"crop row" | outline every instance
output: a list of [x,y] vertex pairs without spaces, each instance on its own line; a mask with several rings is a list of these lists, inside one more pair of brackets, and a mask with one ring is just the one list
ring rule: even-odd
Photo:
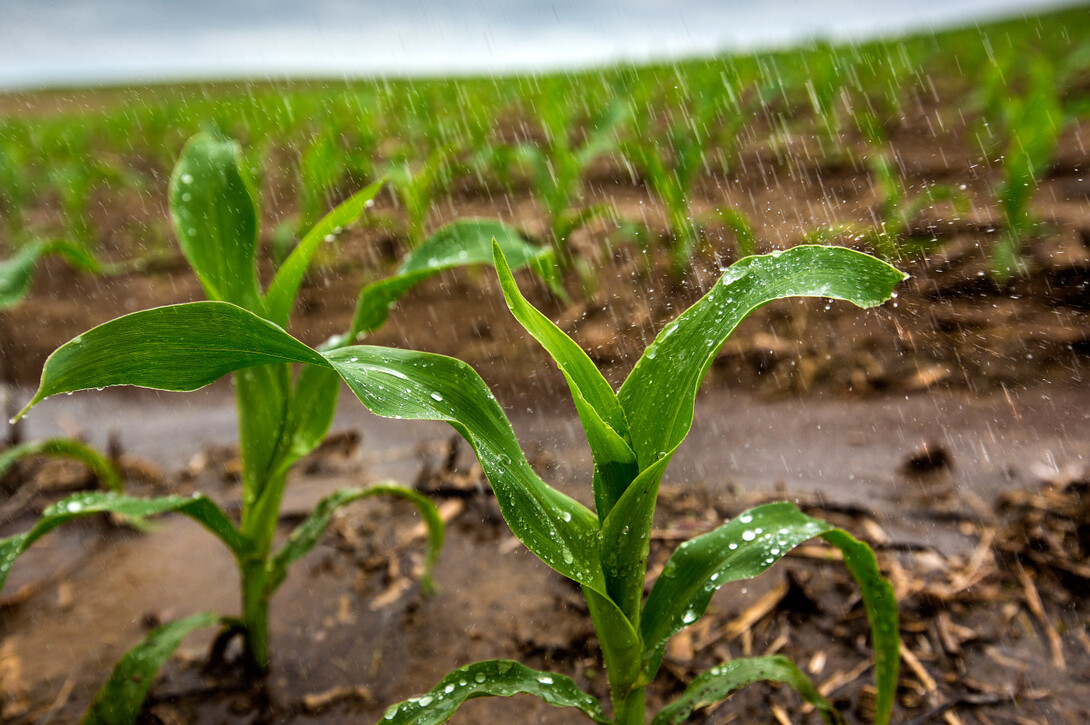
[[[822,239],[854,237],[889,259],[920,245],[909,238],[914,215],[937,202],[952,202],[958,214],[967,203],[954,189],[924,187],[918,195],[908,195],[891,135],[941,97],[959,118],[935,116],[934,124],[967,126],[964,141],[987,167],[995,167],[994,195],[1006,233],[994,251],[994,271],[1000,279],[1020,269],[1019,245],[1037,230],[1030,208],[1033,192],[1052,161],[1060,134],[1089,107],[1083,93],[1089,57],[1085,13],[1071,12],[988,27],[865,45],[829,45],[645,67],[618,67],[578,74],[305,85],[245,84],[101,91],[91,98],[104,108],[80,110],[78,96],[58,115],[32,106],[50,103],[50,96],[30,97],[31,108],[0,119],[0,238],[10,254],[35,241],[63,239],[118,261],[139,264],[170,252],[169,231],[157,223],[125,222],[102,214],[124,196],[137,219],[157,219],[166,177],[186,138],[205,127],[242,141],[245,167],[276,216],[264,240],[273,256],[282,260],[327,207],[378,177],[386,178],[387,214],[370,214],[366,223],[381,226],[414,247],[433,229],[437,208],[472,195],[495,198],[514,191],[531,194],[536,203],[540,238],[553,248],[562,269],[580,263],[570,246],[577,228],[596,221],[647,246],[662,242],[678,275],[686,271],[708,225],[728,229],[740,253],[754,249],[753,226],[738,210],[723,205],[701,215],[692,202],[701,178],[741,175],[746,158],[770,166],[795,164],[801,149],[819,166],[853,165],[869,169],[881,207],[875,227],[802,230]],[[635,219],[625,219],[587,185],[604,177],[647,187],[658,203],[666,228],[646,229]]]

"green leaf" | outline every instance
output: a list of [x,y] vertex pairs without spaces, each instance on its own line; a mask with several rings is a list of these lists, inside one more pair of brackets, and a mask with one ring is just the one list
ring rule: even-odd
[[550,567],[570,578],[602,593],[605,589],[598,557],[596,517],[586,507],[544,483],[529,465],[503,411],[479,376],[464,362],[435,354],[367,346],[353,346],[325,353],[328,360],[370,412],[384,417],[447,421],[471,444],[493,489],[502,514],[515,535]]
[[356,221],[381,188],[384,180],[379,180],[359,191],[323,217],[305,236],[277,272],[264,298],[266,318],[283,327],[287,327],[290,314],[304,276],[321,244],[328,238]]
[[60,254],[76,269],[94,272],[99,271],[100,266],[96,259],[82,246],[64,241],[35,241],[24,246],[13,256],[0,262],[0,310],[9,309],[20,303],[29,292],[38,260],[50,254]]
[[27,532],[0,540],[0,591],[16,558],[40,538],[67,521],[100,513],[114,513],[133,518],[144,518],[169,512],[177,512],[192,518],[224,542],[237,558],[243,558],[251,548],[224,512],[210,499],[202,495],[187,496],[173,496],[151,499],[137,498],[111,492],[91,492],[74,494],[51,506],[44,511],[35,526]]
[[756,577],[805,540],[819,536],[842,551],[845,563],[860,589],[871,630],[875,657],[875,678],[877,691],[876,724],[883,725],[889,721],[896,689],[899,664],[899,632],[897,603],[890,582],[881,576],[872,549],[845,532],[815,518],[805,515],[790,503],[772,503],[749,510],[719,528],[681,544],[668,561],[648,596],[641,621],[645,666],[650,676],[657,671],[667,639],[703,615],[715,591],[726,583]]
[[271,363],[294,362],[327,365],[321,355],[293,338],[278,327],[235,305],[222,302],[197,302],[150,309],[117,318],[78,336],[53,352],[45,363],[38,391],[20,416],[34,404],[53,394],[116,385],[132,385],[172,391],[192,391],[209,384],[229,372],[243,368]]
[[390,307],[406,292],[421,281],[447,269],[470,264],[492,264],[492,239],[498,243],[514,269],[551,262],[552,251],[527,244],[516,231],[499,221],[484,219],[461,219],[440,228],[405,258],[396,275],[364,287],[359,296],[351,330],[345,339],[349,344],[360,336],[377,330],[387,319]]
[[115,666],[109,678],[96,696],[82,721],[83,725],[128,725],[135,722],[141,711],[143,704],[159,670],[175,651],[184,637],[194,630],[218,625],[220,619],[212,613],[204,612],[160,626],[153,630],[137,645],[127,652]]
[[774,503],[751,509],[712,531],[681,544],[668,561],[648,596],[641,620],[645,659],[651,675],[657,670],[667,640],[677,632],[698,620],[704,613],[715,591],[726,583],[755,577],[765,571],[797,545],[833,529],[829,524],[804,514],[790,503]]
[[876,706],[875,725],[884,725],[890,721],[897,688],[900,659],[900,637],[898,607],[892,584],[880,574],[874,553],[869,546],[840,529],[833,529],[822,534],[822,538],[842,551],[844,563],[860,588],[866,613],[871,628],[875,662]]
[[105,488],[120,493],[122,488],[121,476],[116,466],[92,447],[80,441],[69,438],[53,438],[16,445],[0,452],[0,478],[21,458],[39,455],[73,458],[87,465]]
[[725,271],[715,287],[662,331],[644,353],[617,394],[628,421],[632,445],[642,470],[659,458],[670,454],[683,441],[691,426],[697,390],[718,350],[732,331],[751,311],[773,300],[789,297],[816,296],[846,300],[863,307],[875,306],[887,300],[894,286],[906,276],[886,263],[862,253],[839,247],[800,246],[780,253],[744,258]]
[[802,672],[786,656],[772,656],[735,659],[713,668],[697,677],[676,700],[661,709],[652,720],[652,725],[677,725],[687,721],[694,710],[717,703],[744,686],[761,681],[779,682],[787,684],[797,691],[803,699],[818,709],[826,723],[832,725],[844,722],[843,718],[817,690],[807,676]]
[[522,296],[501,249],[496,244],[493,251],[497,271],[508,307],[516,319],[542,346],[553,358],[568,384],[594,457],[596,473],[595,501],[599,519],[603,519],[637,473],[635,456],[627,442],[627,422],[614,392],[586,353],[559,328],[535,308]]
[[429,498],[415,491],[393,484],[376,484],[364,488],[342,489],[322,499],[303,522],[298,525],[282,548],[272,557],[269,568],[270,572],[267,590],[270,595],[282,582],[286,575],[288,567],[307,553],[316,545],[332,520],[334,512],[339,508],[357,500],[376,495],[388,495],[403,498],[416,506],[428,528],[428,552],[426,557],[423,584],[425,591],[435,591],[432,573],[444,540],[445,528],[437,508]]
[[169,191],[171,215],[180,246],[210,299],[231,302],[253,311],[260,310],[260,296],[255,269],[258,223],[254,195],[241,170],[240,146],[234,141],[218,139],[207,133],[199,133],[190,139],[171,175]]
[[388,707],[382,722],[391,725],[427,725],[445,723],[465,701],[481,697],[496,696],[508,697],[520,694],[534,695],[552,706],[576,708],[594,722],[609,725],[610,721],[605,716],[597,700],[592,696],[580,690],[573,680],[566,676],[532,669],[512,660],[493,660],[474,663],[455,670],[442,679],[429,693]]

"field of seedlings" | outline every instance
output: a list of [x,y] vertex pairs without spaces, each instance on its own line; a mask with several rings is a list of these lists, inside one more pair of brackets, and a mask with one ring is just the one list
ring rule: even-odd
[[813,43],[794,49],[559,74],[420,80],[213,83],[0,94],[0,398],[8,424],[0,429],[0,722],[7,723],[684,723],[1086,723],[1090,710],[1090,166],[1090,10],[1074,10],[861,45]]

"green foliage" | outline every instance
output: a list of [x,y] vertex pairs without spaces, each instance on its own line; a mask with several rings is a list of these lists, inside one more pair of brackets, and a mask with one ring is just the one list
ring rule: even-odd
[[60,256],[74,268],[83,271],[96,273],[101,270],[99,263],[87,249],[81,245],[59,240],[52,241],[36,241],[25,245],[13,256],[0,262],[0,311],[14,307],[22,301],[29,292],[37,265],[41,258],[51,255]]
[[[698,76],[699,86],[684,89],[682,98],[668,105],[664,120],[658,117],[647,99],[633,101],[635,137],[623,145],[624,156],[639,172],[664,208],[670,237],[673,270],[677,277],[687,272],[700,241],[701,220],[695,217],[691,206],[694,185],[701,172],[709,171],[711,153],[715,150],[733,155],[741,127],[753,111],[751,104],[740,101],[739,94],[721,75]],[[752,229],[739,211],[717,210],[720,220],[734,230],[741,253],[752,252]]]
[[443,526],[431,501],[406,489],[387,484],[340,491],[322,500],[277,553],[272,550],[281,499],[291,465],[318,446],[332,422],[341,377],[360,393],[372,394],[367,371],[358,370],[352,346],[333,350],[382,325],[388,306],[421,279],[458,265],[491,261],[483,256],[495,234],[520,264],[551,270],[550,258],[494,221],[468,220],[449,225],[421,245],[380,293],[365,287],[360,306],[370,312],[356,316],[352,329],[324,355],[283,332],[306,271],[322,241],[359,217],[380,186],[376,183],[353,196],[318,222],[286,259],[263,295],[256,275],[257,212],[250,186],[242,170],[238,144],[203,134],[192,138],[176,167],[171,181],[171,211],[182,248],[210,300],[145,310],[102,324],[60,347],[47,359],[38,391],[23,412],[51,394],[114,385],[136,385],[164,390],[191,391],[234,372],[242,465],[242,513],[237,527],[210,499],[171,497],[147,500],[105,496],[72,496],[46,512],[31,531],[0,541],[0,587],[15,558],[43,534],[71,518],[104,511],[140,516],[175,510],[193,517],[220,538],[234,554],[241,574],[242,613],[238,621],[244,633],[248,660],[260,670],[268,666],[268,604],[290,565],[314,546],[337,508],[364,497],[380,494],[402,497],[420,509],[430,531],[425,586],[431,588],[430,573],[443,538]]
[[617,147],[617,133],[627,117],[627,110],[623,102],[615,102],[596,114],[590,114],[580,130],[580,110],[564,95],[567,89],[554,83],[546,84],[534,106],[542,127],[543,137],[538,143],[522,143],[516,149],[517,157],[529,167],[533,191],[544,212],[546,220],[546,237],[563,269],[569,267],[572,262],[568,248],[571,234],[590,221],[608,213],[608,209],[599,205],[587,206],[580,204],[584,194],[584,180],[588,169],[595,160],[612,152]]
[[82,721],[82,725],[111,725],[134,722],[139,715],[141,706],[152,686],[156,673],[175,651],[185,636],[194,630],[216,626],[221,621],[215,614],[204,612],[163,625],[152,630],[140,644],[130,650],[115,666],[108,680],[96,696]]
[[70,438],[53,438],[16,445],[0,451],[0,480],[20,459],[36,456],[62,457],[75,459],[86,465],[93,473],[104,488],[120,493],[122,489],[121,475],[114,463],[100,454],[97,450],[83,442]]
[[949,185],[926,186],[914,196],[909,196],[890,157],[882,151],[875,151],[869,161],[870,170],[880,201],[877,211],[877,225],[842,224],[809,232],[803,237],[806,243],[821,243],[845,238],[864,243],[885,259],[898,260],[929,248],[935,240],[910,233],[912,222],[923,212],[936,204],[949,203],[959,215],[968,211],[968,199],[961,190]]
[[[338,365],[349,354],[356,364],[344,377],[366,406],[380,415],[447,420],[472,444],[511,531],[550,567],[582,585],[609,672],[614,724],[644,723],[644,688],[656,676],[667,639],[702,616],[714,591],[727,582],[757,576],[800,543],[818,535],[843,552],[846,565],[860,587],[875,643],[878,723],[889,721],[896,684],[899,640],[896,606],[890,583],[881,577],[872,551],[847,534],[784,503],[761,506],[678,548],[643,602],[648,547],[658,487],[665,468],[691,427],[697,389],[718,349],[737,324],[757,306],[787,296],[825,296],[869,307],[883,302],[903,275],[875,258],[842,248],[800,247],[781,254],[746,258],[726,271],[718,284],[702,299],[663,330],[641,358],[616,394],[583,351],[522,297],[497,247],[495,264],[513,316],[550,352],[567,381],[593,454],[595,514],[548,486],[531,471],[498,406],[478,378],[457,362],[417,353],[396,353],[375,348],[349,348],[326,358]],[[831,711],[798,670],[776,658],[715,669],[661,716],[661,722],[677,722],[712,693],[721,695],[761,677],[787,682],[827,712]],[[455,673],[428,694],[387,711],[402,722],[442,723],[462,700]],[[363,372],[387,376],[393,395],[389,398],[353,375]],[[583,712],[599,723],[597,712]],[[473,689],[474,697],[490,691]]]

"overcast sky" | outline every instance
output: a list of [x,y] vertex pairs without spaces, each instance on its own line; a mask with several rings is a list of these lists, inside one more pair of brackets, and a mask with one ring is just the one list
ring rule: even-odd
[[306,75],[345,76],[376,74],[452,73],[574,67],[617,60],[644,60],[738,48],[767,47],[813,37],[854,38],[991,19],[1076,3],[1053,0],[419,0],[0,0],[0,88],[181,78]]

